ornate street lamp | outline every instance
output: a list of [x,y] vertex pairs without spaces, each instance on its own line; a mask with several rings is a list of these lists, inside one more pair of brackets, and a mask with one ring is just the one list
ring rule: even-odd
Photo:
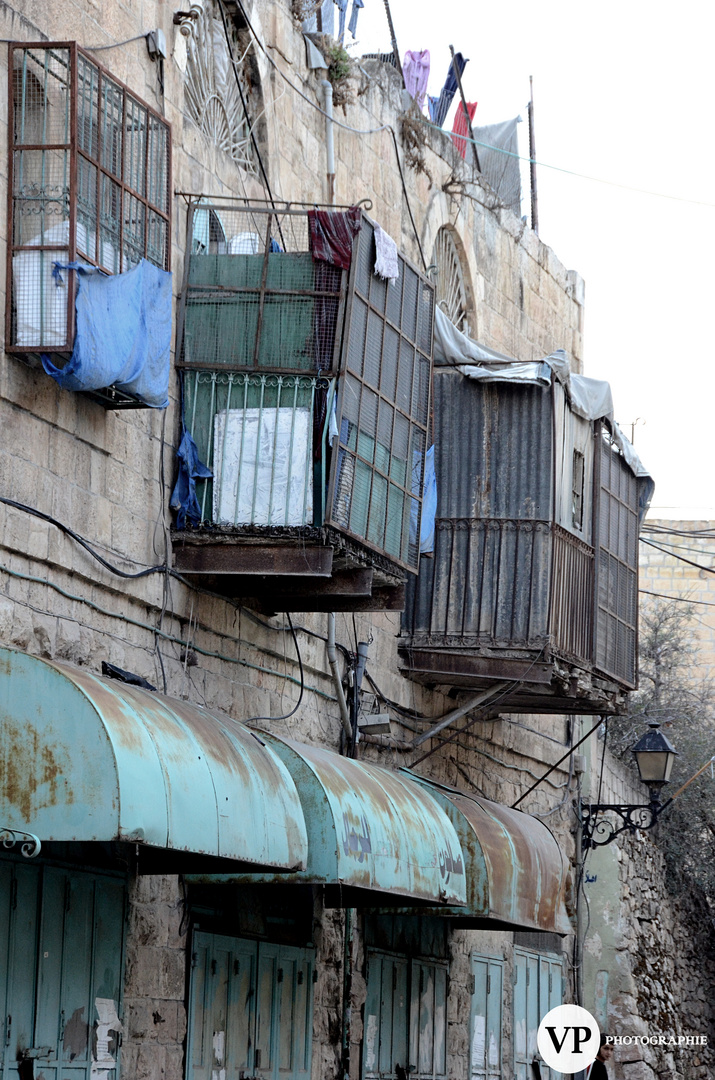
[[[661,804],[661,788],[669,781],[674,760],[677,752],[665,735],[661,732],[657,721],[650,721],[650,730],[644,734],[632,749],[638,766],[641,781],[649,787],[650,803],[638,805],[594,804],[582,803],[582,843],[584,849],[608,844],[619,834],[626,831],[648,830],[654,826],[660,814],[673,800]],[[611,817],[599,816],[608,811],[621,821],[614,821]]]

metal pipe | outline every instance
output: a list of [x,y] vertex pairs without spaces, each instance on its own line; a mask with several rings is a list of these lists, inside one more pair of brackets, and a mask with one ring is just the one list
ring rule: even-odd
[[327,631],[328,640],[327,644],[328,658],[343,726],[347,738],[350,742],[353,737],[353,733],[339,669],[336,644],[335,613],[328,613]]
[[425,732],[415,738],[411,745],[415,749],[449,725],[469,712],[498,694],[510,684],[506,682],[501,682],[488,689],[470,697],[463,705],[449,712]]
[[531,226],[533,231],[537,236],[539,231],[536,163],[533,88],[533,77],[530,75],[530,100],[527,107],[528,115],[529,138],[530,175],[531,197]]
[[323,89],[326,136],[326,159],[328,202],[331,206],[335,204],[335,170],[333,128],[333,88],[330,80],[324,79],[319,83]]

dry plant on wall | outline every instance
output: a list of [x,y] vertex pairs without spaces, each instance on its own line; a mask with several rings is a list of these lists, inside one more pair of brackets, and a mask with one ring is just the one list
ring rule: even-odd
[[427,144],[426,130],[416,106],[414,104],[407,113],[403,114],[401,119],[400,132],[405,155],[405,162],[407,167],[418,173],[424,174],[432,185],[433,179],[425,163],[425,148]]
[[322,6],[323,0],[292,0],[291,5],[291,14],[297,30],[302,30],[304,22],[310,18],[318,12]]
[[[678,752],[669,785],[663,792],[664,799],[673,794],[715,753],[715,692],[708,669],[701,667],[694,623],[697,617],[694,608],[682,603],[656,599],[641,605],[639,639],[639,690],[630,695],[628,715],[609,720],[608,742],[612,751],[635,769],[630,749],[644,732],[646,720],[657,720]],[[708,767],[664,812],[654,836],[666,859],[669,891],[673,895],[702,890],[715,917],[715,778]]]

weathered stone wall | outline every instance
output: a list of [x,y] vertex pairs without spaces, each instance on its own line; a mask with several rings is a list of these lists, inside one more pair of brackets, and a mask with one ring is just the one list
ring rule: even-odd
[[[706,903],[693,891],[673,900],[667,889],[663,857],[653,836],[642,832],[630,837],[624,834],[610,845],[591,852],[586,861],[584,892],[587,910],[583,912],[585,1005],[610,1035],[625,1037],[705,1037],[710,1045],[682,1047],[622,1044],[615,1047],[614,1080],[697,1080],[712,1076],[715,1065],[715,933]],[[606,753],[600,802],[639,804],[648,802],[647,793],[633,773]],[[589,799],[596,801],[600,773],[601,745],[593,748]],[[667,810],[657,827],[661,832],[669,828]]]
[[[281,616],[270,620],[159,574],[132,580],[110,573],[57,526],[0,504],[0,642],[40,656],[61,659],[99,671],[103,659],[140,675],[169,693],[244,720],[289,713],[299,697],[299,674],[291,638]],[[60,389],[47,376],[6,355],[0,365],[0,494],[38,509],[80,533],[101,555],[127,573],[170,562],[168,505],[179,425],[177,380],[172,376],[170,409],[114,412]],[[473,179],[446,135],[432,134],[423,149],[424,171],[403,167],[416,236],[402,191],[390,131],[362,134],[335,127],[338,203],[372,198],[372,214],[415,261],[429,260],[438,229],[449,226],[463,255],[467,292],[473,303],[470,331],[486,345],[526,360],[565,348],[581,368],[584,286],[517,217],[495,205],[494,195]],[[180,34],[172,22],[174,7],[152,0],[108,4],[93,0],[68,0],[62,5],[27,0],[0,6],[0,38],[74,40],[85,46],[128,42],[95,55],[109,70],[166,115],[173,127],[173,191],[266,197],[256,178],[246,175],[185,116]],[[182,1075],[186,1016],[186,943],[180,883],[176,877],[138,878],[132,885],[125,991],[124,1076],[175,1079]],[[567,748],[564,719],[519,717],[479,724],[419,767],[424,773],[509,804]],[[254,61],[261,80],[251,94],[274,196],[312,203],[326,198],[324,118],[287,84],[259,49]],[[385,696],[405,710],[395,730],[402,742],[455,705],[452,698],[401,678],[397,662],[398,615],[338,616],[338,639],[351,649],[357,640],[372,640],[369,670]],[[261,721],[262,727],[337,749],[341,728],[326,659],[324,616],[295,616],[307,684],[301,709],[287,721]],[[337,1074],[342,988],[343,915],[317,908],[315,930],[319,978],[315,990],[313,1073],[316,1080]],[[452,940],[453,990],[449,1005],[450,1075],[467,1076],[469,1009],[463,982],[471,950],[494,951],[511,963],[513,935],[459,931]],[[306,69],[304,44],[285,5],[260,2],[249,13],[275,64],[314,104],[319,104],[319,77]],[[335,116],[354,129],[393,126],[402,158],[402,93],[392,70],[372,63],[358,80],[359,97]],[[574,851],[567,766],[530,796],[525,809],[552,814],[546,819],[568,853]],[[174,293],[180,292],[186,236],[185,199],[177,195],[172,202]],[[360,1044],[365,968],[359,929],[354,936],[352,1043]],[[148,59],[145,42],[128,40],[157,26],[164,30],[169,47],[162,100],[156,66]],[[363,748],[364,757],[390,765],[406,761],[398,745]],[[7,185],[7,101],[0,122],[0,179]],[[504,1007],[506,1076],[510,1059],[509,988]],[[7,79],[5,52],[0,57],[0,78]],[[0,221],[2,256],[8,228]],[[356,1079],[360,1055],[352,1053],[352,1068]]]

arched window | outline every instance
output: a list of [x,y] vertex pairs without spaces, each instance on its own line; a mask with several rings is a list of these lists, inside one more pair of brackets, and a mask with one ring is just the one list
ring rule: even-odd
[[445,226],[438,231],[431,262],[438,268],[435,276],[436,302],[458,329],[466,333],[469,329],[469,315],[468,292],[461,258],[451,230]]
[[244,101],[248,101],[249,89],[243,72],[246,50],[232,21],[227,19],[226,25],[230,38],[230,48],[219,9],[214,0],[208,0],[193,27],[187,46],[186,92],[185,105],[187,114],[212,141],[248,172],[255,173],[255,164],[251,144],[251,132],[234,71],[238,74]]

